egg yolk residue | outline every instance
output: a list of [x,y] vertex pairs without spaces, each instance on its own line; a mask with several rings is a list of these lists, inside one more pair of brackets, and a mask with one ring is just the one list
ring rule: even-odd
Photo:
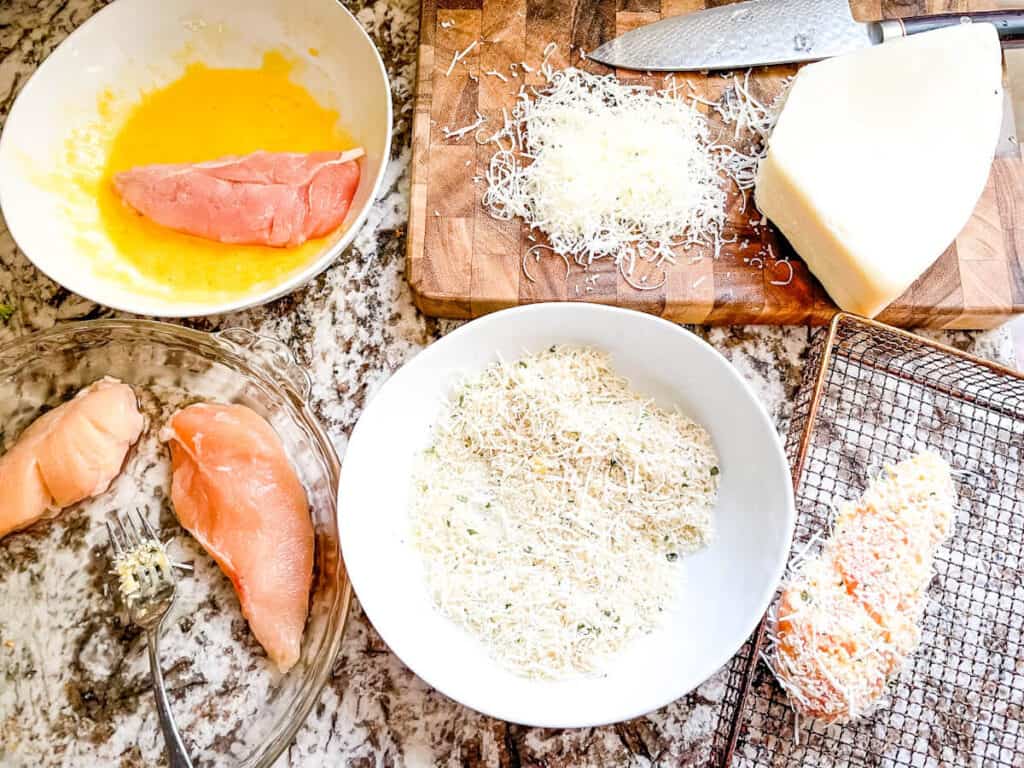
[[150,287],[166,297],[183,301],[238,296],[278,279],[308,264],[331,236],[292,248],[225,244],[179,233],[153,223],[122,202],[112,185],[112,175],[137,165],[207,161],[230,155],[244,155],[258,150],[298,152],[351,149],[353,142],[339,127],[339,113],[320,105],[308,91],[291,79],[292,65],[280,52],[267,52],[259,69],[215,69],[200,63],[189,64],[182,77],[162,88],[147,92],[129,112],[113,139],[95,189],[100,225],[116,251]]

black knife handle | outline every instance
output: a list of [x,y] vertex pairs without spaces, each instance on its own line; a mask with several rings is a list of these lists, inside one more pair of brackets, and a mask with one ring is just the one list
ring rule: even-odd
[[963,23],[990,23],[994,25],[1004,47],[1013,47],[1024,46],[1024,9],[1019,10],[967,12],[961,13],[951,13],[893,19],[881,22],[884,37],[906,36]]

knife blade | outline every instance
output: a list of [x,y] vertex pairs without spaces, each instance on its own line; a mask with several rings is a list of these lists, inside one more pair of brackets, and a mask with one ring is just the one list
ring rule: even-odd
[[678,71],[736,69],[762,65],[816,60],[846,53],[881,42],[883,37],[880,24],[856,22],[853,17],[847,0],[748,0],[741,2],[665,19],[625,33],[589,53],[587,57],[611,67],[655,71]]
[[864,23],[854,20],[847,0],[747,0],[742,2],[666,19],[631,31],[599,47],[588,57],[611,67],[639,70],[670,71],[735,69],[763,65],[811,61],[835,56],[889,40],[962,23],[989,23],[993,25],[1004,48],[1024,47],[1024,9],[943,13]]

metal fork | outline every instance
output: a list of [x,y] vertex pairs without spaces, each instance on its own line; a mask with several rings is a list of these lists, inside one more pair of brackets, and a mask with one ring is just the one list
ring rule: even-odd
[[161,623],[173,603],[176,587],[176,578],[163,546],[154,530],[140,510],[136,510],[135,515],[114,515],[114,524],[107,522],[109,541],[114,554],[114,572],[118,576],[122,600],[128,610],[130,620],[146,632],[150,665],[158,716],[165,741],[167,755],[171,768],[192,768],[192,764],[174,722],[165,687],[159,660],[158,641]]

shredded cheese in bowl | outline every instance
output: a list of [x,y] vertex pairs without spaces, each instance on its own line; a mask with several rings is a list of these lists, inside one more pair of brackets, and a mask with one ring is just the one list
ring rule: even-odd
[[413,479],[411,518],[414,543],[423,558],[427,586],[437,606],[446,616],[480,639],[503,666],[526,677],[557,679],[599,672],[608,658],[642,633],[652,631],[671,607],[683,579],[683,557],[710,543],[719,476],[718,460],[708,432],[678,411],[669,411],[631,390],[627,381],[612,372],[607,354],[592,349],[560,346],[510,363],[498,362],[458,386],[435,428],[432,445],[421,455]]

